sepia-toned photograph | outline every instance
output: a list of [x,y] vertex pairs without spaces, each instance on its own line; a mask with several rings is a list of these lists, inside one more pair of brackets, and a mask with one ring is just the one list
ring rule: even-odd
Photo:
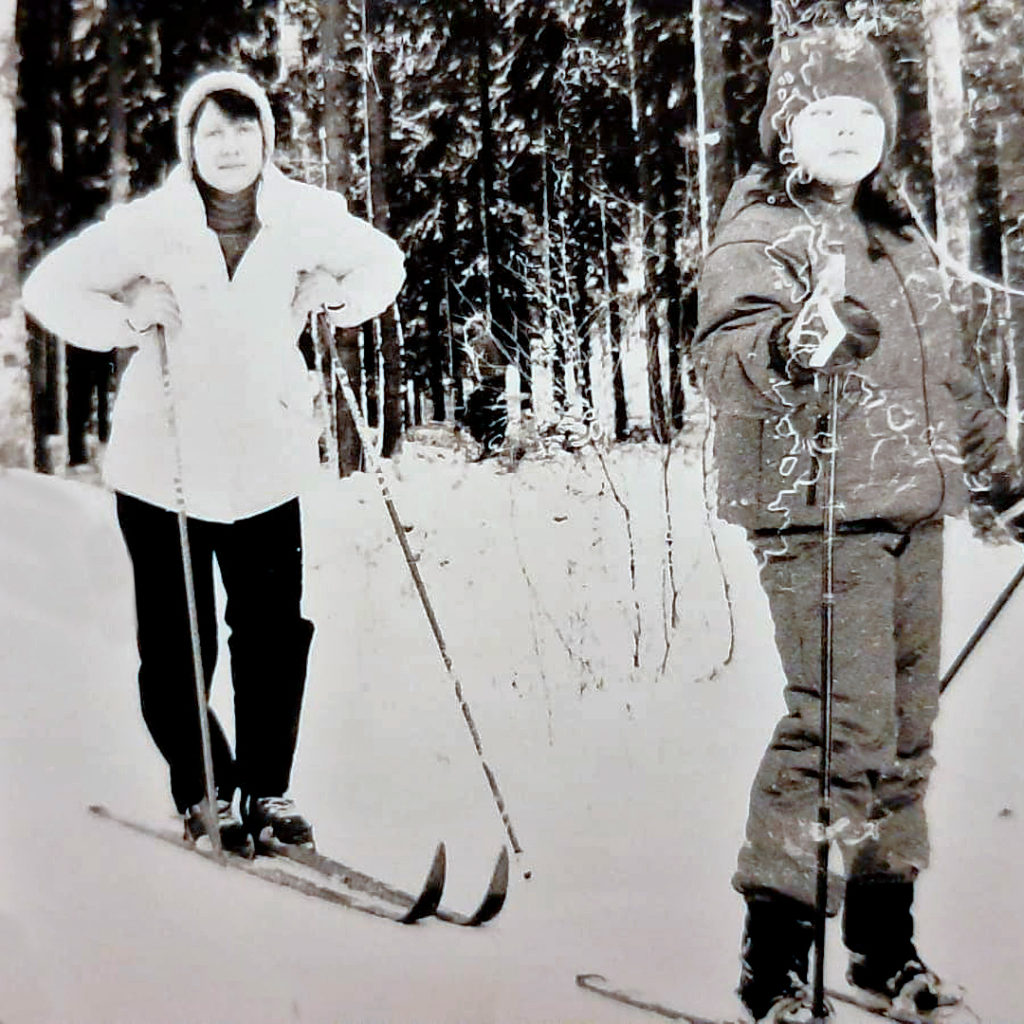
[[738,0],[0,0],[0,686],[0,1024],[871,1024],[1023,1024],[1017,987],[1024,948],[1024,696],[1015,637],[1024,620],[1024,262],[1024,9],[1013,0]]

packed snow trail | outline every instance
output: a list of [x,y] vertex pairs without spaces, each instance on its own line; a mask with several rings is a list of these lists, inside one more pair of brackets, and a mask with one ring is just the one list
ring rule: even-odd
[[[474,465],[442,439],[407,445],[397,465],[386,467],[413,547],[535,871],[531,882],[512,877],[507,905],[486,928],[398,928],[226,872],[196,870],[189,858],[140,836],[118,840],[84,808],[100,800],[143,820],[175,826],[162,763],[145,732],[137,702],[130,572],[108,494],[91,485],[11,471],[0,473],[1,684],[5,689],[0,741],[0,813],[5,852],[0,877],[0,1020],[13,1024],[179,1024],[185,1014],[198,1024],[377,1024],[520,1024],[634,1022],[637,1012],[580,990],[574,975],[590,969],[710,1018],[734,1018],[742,903],[729,887],[753,773],[780,709],[782,680],[763,597],[742,534],[715,524],[734,604],[737,649],[727,667],[728,617],[702,505],[699,459],[691,446],[673,453],[669,476],[679,620],[665,660],[663,449],[621,445],[604,456],[617,491],[630,508],[636,559],[633,590],[623,516],[592,453],[523,461],[513,473],[493,461]],[[320,847],[412,891],[422,883],[424,853],[444,839],[449,854],[445,903],[468,910],[485,890],[502,830],[371,478],[326,481],[306,502],[307,605],[318,626],[292,791],[314,822]],[[1020,956],[1024,943],[1022,702],[1018,666],[1024,602],[1013,599],[944,697],[930,805],[934,858],[920,886],[917,912],[922,951],[940,974],[965,986],[982,1021],[1017,1024]],[[950,528],[945,631],[950,659],[1024,557],[1024,548],[983,548],[960,522]],[[230,728],[230,689],[223,649],[213,686],[213,703]],[[829,983],[839,987],[844,960],[833,928]],[[643,616],[639,669],[633,667],[634,596]]]

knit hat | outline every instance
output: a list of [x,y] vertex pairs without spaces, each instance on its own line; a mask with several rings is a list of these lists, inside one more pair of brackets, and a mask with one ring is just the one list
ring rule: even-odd
[[203,74],[192,82],[183,94],[179,104],[176,124],[178,153],[183,164],[189,168],[192,158],[190,124],[192,117],[206,98],[213,93],[222,90],[232,90],[252,100],[257,107],[264,140],[265,159],[269,161],[274,151],[275,143],[275,124],[269,101],[264,90],[252,77],[239,72],[222,70]]
[[893,146],[897,129],[897,107],[895,94],[880,53],[862,32],[851,27],[818,27],[780,38],[770,57],[770,77],[766,102],[759,121],[759,134],[762,151],[770,158],[776,137],[789,141],[789,124],[792,117],[815,100],[830,96],[848,95],[866,100],[876,107],[885,124],[887,151]]

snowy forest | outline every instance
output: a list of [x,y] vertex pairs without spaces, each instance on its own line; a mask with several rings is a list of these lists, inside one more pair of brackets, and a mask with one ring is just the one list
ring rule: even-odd
[[[119,370],[115,357],[78,351],[19,322],[15,281],[51,245],[108,207],[156,185],[174,160],[173,107],[183,84],[203,69],[227,65],[250,71],[269,87],[279,123],[278,161],[294,177],[345,193],[352,209],[395,237],[407,255],[408,280],[393,310],[341,346],[381,450],[390,455],[408,427],[428,420],[459,423],[488,451],[547,440],[564,445],[648,437],[667,443],[693,410],[687,356],[700,256],[730,182],[757,157],[756,118],[763,103],[772,33],[822,19],[859,24],[892,55],[904,117],[897,160],[907,170],[905,196],[950,256],[973,345],[1000,403],[1016,402],[1021,306],[1010,289],[1024,274],[1021,79],[1024,13],[1010,0],[752,2],[628,0],[470,0],[382,3],[371,0],[240,0],[219,5],[215,19],[198,5],[137,0],[50,0],[9,10],[4,40],[3,117],[17,138],[16,164],[3,164],[5,252],[3,460],[51,471],[96,460]],[[342,405],[333,403],[331,454],[343,474],[359,465],[358,441]]]

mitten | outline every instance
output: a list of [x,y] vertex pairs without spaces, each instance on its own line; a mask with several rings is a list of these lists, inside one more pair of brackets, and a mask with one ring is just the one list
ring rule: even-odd
[[880,325],[873,313],[852,297],[847,296],[839,302],[834,304],[834,308],[847,333],[837,350],[837,354],[841,352],[850,363],[869,358],[877,349],[880,339]]
[[[828,375],[853,368],[856,364],[872,355],[878,347],[881,332],[877,318],[857,300],[847,296],[838,302],[830,303],[829,310],[805,310],[792,325],[778,331],[769,342],[771,367],[797,385],[811,383],[816,372]],[[819,364],[812,362],[829,329],[828,319],[837,319],[845,333],[828,357]],[[798,332],[798,337],[794,342],[793,334]],[[834,313],[834,318],[828,317],[827,313]]]
[[971,475],[977,475],[989,469],[997,459],[1004,454],[1006,423],[1001,413],[993,407],[987,406],[975,411],[962,432],[961,445],[965,472]]
[[971,488],[971,522],[985,534],[1001,533],[1018,542],[1024,543],[1024,512],[1021,508],[1021,503],[1024,498],[1024,485],[1018,472],[1011,471],[987,472],[981,482]]

